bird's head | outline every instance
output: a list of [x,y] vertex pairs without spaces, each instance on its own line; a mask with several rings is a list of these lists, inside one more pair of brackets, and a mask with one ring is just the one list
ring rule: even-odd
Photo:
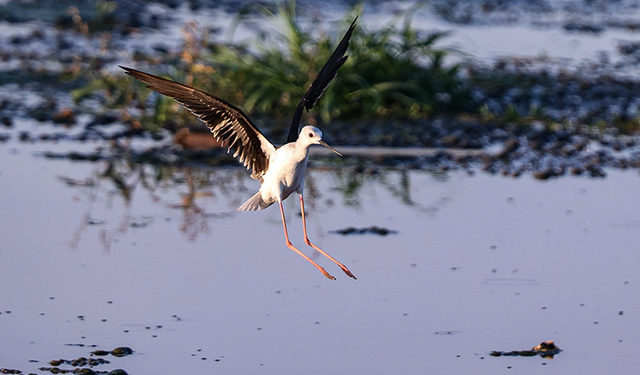
[[308,126],[304,126],[299,134],[298,141],[308,145],[317,144],[324,146],[341,156],[342,154],[322,140],[322,134],[323,134],[321,130],[311,125],[306,125]]

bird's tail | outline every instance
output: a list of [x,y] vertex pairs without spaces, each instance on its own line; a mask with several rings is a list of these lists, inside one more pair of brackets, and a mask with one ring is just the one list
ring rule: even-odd
[[274,203],[274,201],[268,202],[262,199],[261,192],[259,191],[239,207],[238,206],[237,211],[252,211],[265,209]]

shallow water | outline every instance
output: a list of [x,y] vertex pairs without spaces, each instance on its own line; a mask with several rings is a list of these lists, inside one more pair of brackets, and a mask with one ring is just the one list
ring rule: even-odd
[[[125,358],[105,357],[112,362],[94,370],[124,369],[131,374],[160,373],[290,374],[499,373],[539,374],[542,370],[563,374],[632,373],[640,364],[636,351],[640,344],[640,252],[640,201],[634,197],[640,183],[637,171],[609,171],[605,179],[567,177],[544,182],[528,177],[513,179],[479,173],[430,174],[426,172],[389,170],[368,177],[348,170],[313,169],[307,183],[309,238],[349,267],[359,279],[351,280],[325,258],[314,257],[339,279],[331,282],[284,245],[277,207],[249,214],[232,211],[258,187],[241,168],[159,171],[146,167],[52,161],[31,156],[34,146],[0,148],[0,204],[2,208],[0,282],[0,366],[33,373],[53,359],[87,357],[92,350],[129,346],[136,352]],[[554,359],[488,356],[491,351],[527,350],[545,340],[554,340],[564,351]],[[314,253],[303,244],[297,199],[288,199],[285,205],[292,241],[308,254]],[[375,225],[398,232],[385,236],[332,234],[332,230]]]

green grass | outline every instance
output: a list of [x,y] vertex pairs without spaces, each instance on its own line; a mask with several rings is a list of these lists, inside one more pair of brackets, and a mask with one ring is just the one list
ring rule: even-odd
[[[337,28],[325,32],[316,25],[303,28],[297,15],[295,1],[278,4],[274,12],[262,7],[262,16],[273,25],[285,25],[283,30],[275,31],[267,26],[258,41],[248,44],[211,44],[207,33],[191,25],[185,26],[185,40],[182,52],[165,54],[159,59],[141,55],[131,57],[147,64],[130,63],[135,67],[209,92],[241,108],[248,114],[280,120],[276,126],[285,127],[298,102],[328,58],[355,16],[362,13],[362,7],[356,6],[346,15]],[[470,96],[459,73],[460,65],[444,63],[452,51],[437,46],[447,33],[418,34],[411,26],[411,10],[376,30],[369,30],[360,25],[355,30],[347,53],[349,58],[316,106],[302,121],[329,122],[335,120],[362,120],[386,118],[421,118],[464,110],[469,107]],[[87,71],[88,84],[72,93],[78,103],[89,97],[101,97],[106,108],[121,111],[123,118],[131,123],[153,131],[161,127],[176,128],[194,123],[196,119],[168,98],[151,94],[151,90],[121,74],[102,71]],[[245,13],[241,11],[235,20],[240,24]]]

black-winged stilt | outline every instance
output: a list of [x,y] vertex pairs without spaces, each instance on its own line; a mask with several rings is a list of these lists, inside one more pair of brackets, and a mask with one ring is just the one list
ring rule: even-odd
[[208,93],[165,79],[133,69],[121,66],[127,74],[147,84],[149,88],[173,98],[205,123],[214,135],[248,169],[252,170],[251,177],[260,181],[261,185],[260,190],[236,210],[241,211],[249,211],[265,209],[276,202],[279,204],[286,245],[311,263],[330,279],[336,279],[332,275],[293,245],[289,239],[282,201],[295,192],[299,194],[305,243],[319,252],[338,265],[349,276],[356,279],[349,269],[311,242],[307,235],[303,193],[304,179],[307,163],[309,146],[316,144],[322,145],[341,155],[338,151],[322,141],[322,132],[314,126],[304,126],[298,134],[303,108],[312,109],[347,58],[346,53],[351,36],[357,21],[356,17],[337,47],[317,76],[299,103],[295,111],[286,144],[276,148],[240,109]]

